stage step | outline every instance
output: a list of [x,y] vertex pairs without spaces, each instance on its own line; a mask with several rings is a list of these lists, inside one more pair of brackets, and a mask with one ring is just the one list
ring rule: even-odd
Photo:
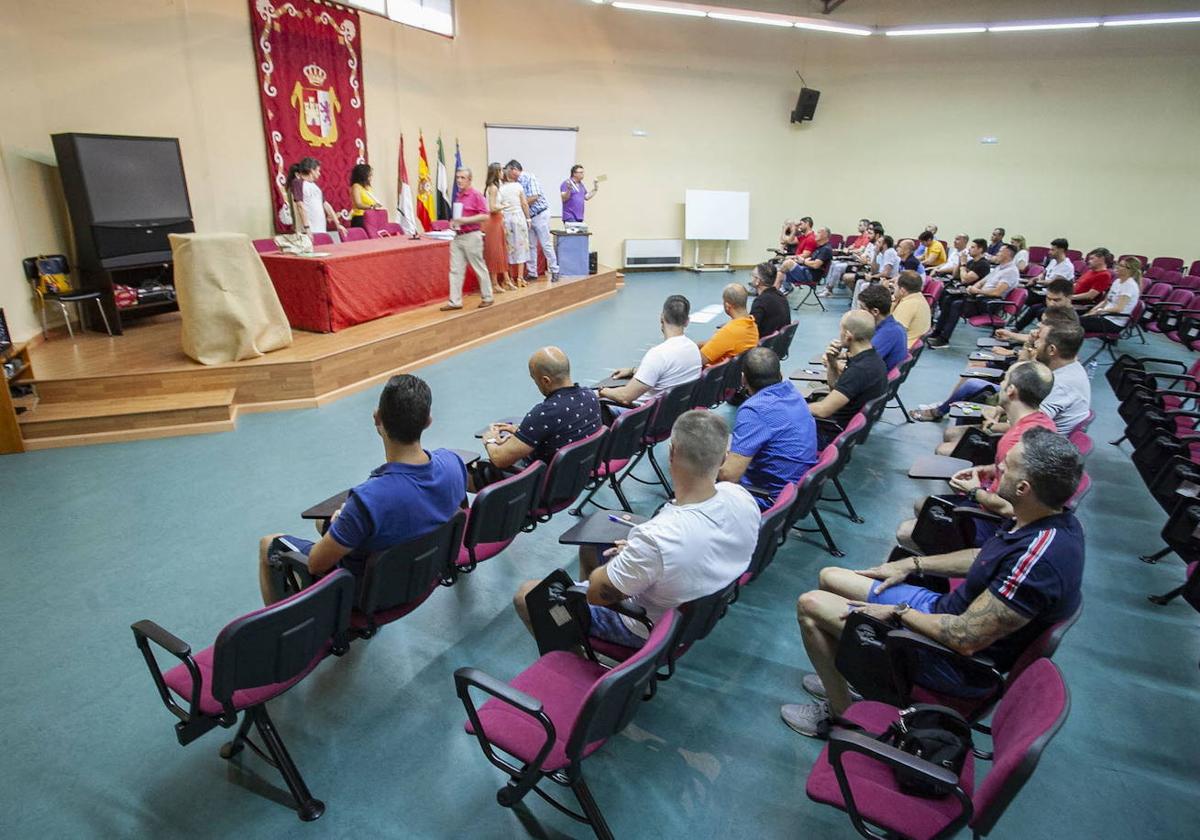
[[65,402],[39,402],[35,408],[19,416],[22,436],[30,449],[115,441],[124,439],[160,437],[230,430],[234,427],[234,400],[236,389],[229,388],[162,395]]

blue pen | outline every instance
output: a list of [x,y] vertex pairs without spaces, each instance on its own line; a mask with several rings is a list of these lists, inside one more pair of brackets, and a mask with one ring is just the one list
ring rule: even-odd
[[634,526],[635,523],[621,518],[613,514],[609,514],[608,517],[609,521],[616,523],[625,525],[630,527]]

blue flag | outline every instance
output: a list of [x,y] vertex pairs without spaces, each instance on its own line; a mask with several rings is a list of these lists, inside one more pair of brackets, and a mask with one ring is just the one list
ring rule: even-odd
[[458,191],[456,179],[457,171],[463,167],[461,151],[458,141],[456,137],[455,168],[454,174],[455,178],[452,182],[452,195],[451,202],[452,204],[457,202]]

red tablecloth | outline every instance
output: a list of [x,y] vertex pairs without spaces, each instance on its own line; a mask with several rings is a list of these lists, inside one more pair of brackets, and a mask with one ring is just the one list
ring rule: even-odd
[[[260,254],[291,326],[309,331],[331,332],[448,297],[449,242],[428,239],[414,240],[395,237],[322,246],[317,249],[330,255],[323,257],[302,257],[274,254]],[[464,292],[478,291],[478,283],[468,266]]]

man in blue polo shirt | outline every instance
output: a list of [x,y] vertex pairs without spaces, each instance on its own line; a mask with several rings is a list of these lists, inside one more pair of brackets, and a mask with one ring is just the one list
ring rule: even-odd
[[867,287],[860,293],[859,301],[862,306],[873,318],[876,324],[872,344],[889,372],[905,359],[908,353],[907,330],[891,316],[892,296],[891,291],[881,283]]
[[393,376],[384,387],[374,417],[377,432],[383,440],[386,462],[350,491],[345,503],[336,511],[317,542],[289,535],[271,535],[260,539],[259,564],[260,590],[265,605],[282,599],[284,573],[271,559],[278,553],[295,550],[307,556],[309,573],[321,576],[339,565],[360,576],[370,555],[425,534],[447,521],[459,508],[466,497],[466,469],[462,459],[447,449],[427,451],[421,447],[421,434],[431,423],[431,391],[424,381],[413,375]]
[[[834,665],[839,638],[849,612],[860,611],[884,620],[897,619],[901,627],[925,636],[965,656],[984,654],[1002,672],[1008,671],[1027,646],[1052,625],[1071,616],[1080,607],[1085,538],[1078,519],[1063,507],[1075,490],[1082,473],[1082,457],[1067,439],[1045,428],[1031,428],[1006,455],[998,495],[1013,506],[1013,518],[980,548],[926,557],[914,557],[860,571],[827,567],[820,572],[820,589],[801,595],[797,607],[803,642],[817,674],[806,675],[802,684],[819,702],[785,705],[780,712],[787,726],[804,735],[826,737],[832,715],[840,715],[853,700],[851,690]],[[969,698],[975,692],[962,681],[962,675],[940,660],[930,659],[914,674],[917,683],[940,693]],[[909,575],[925,573],[937,576],[966,578],[963,585],[945,595],[903,582]]]
[[530,409],[518,426],[508,423],[493,423],[483,437],[488,459],[477,463],[471,474],[471,490],[477,490],[504,476],[502,472],[537,459],[549,463],[560,448],[593,434],[602,426],[600,403],[595,390],[582,388],[572,381],[569,359],[559,347],[548,346],[540,349],[530,357],[528,366],[530,376],[545,399]]
[[729,452],[719,472],[718,480],[735,482],[765,490],[769,498],[756,497],[761,509],[767,509],[786,484],[798,481],[817,460],[817,438],[815,422],[805,400],[791,382],[782,378],[779,357],[770,348],[758,347],[748,351],[743,358],[743,379],[750,396],[738,409]]

